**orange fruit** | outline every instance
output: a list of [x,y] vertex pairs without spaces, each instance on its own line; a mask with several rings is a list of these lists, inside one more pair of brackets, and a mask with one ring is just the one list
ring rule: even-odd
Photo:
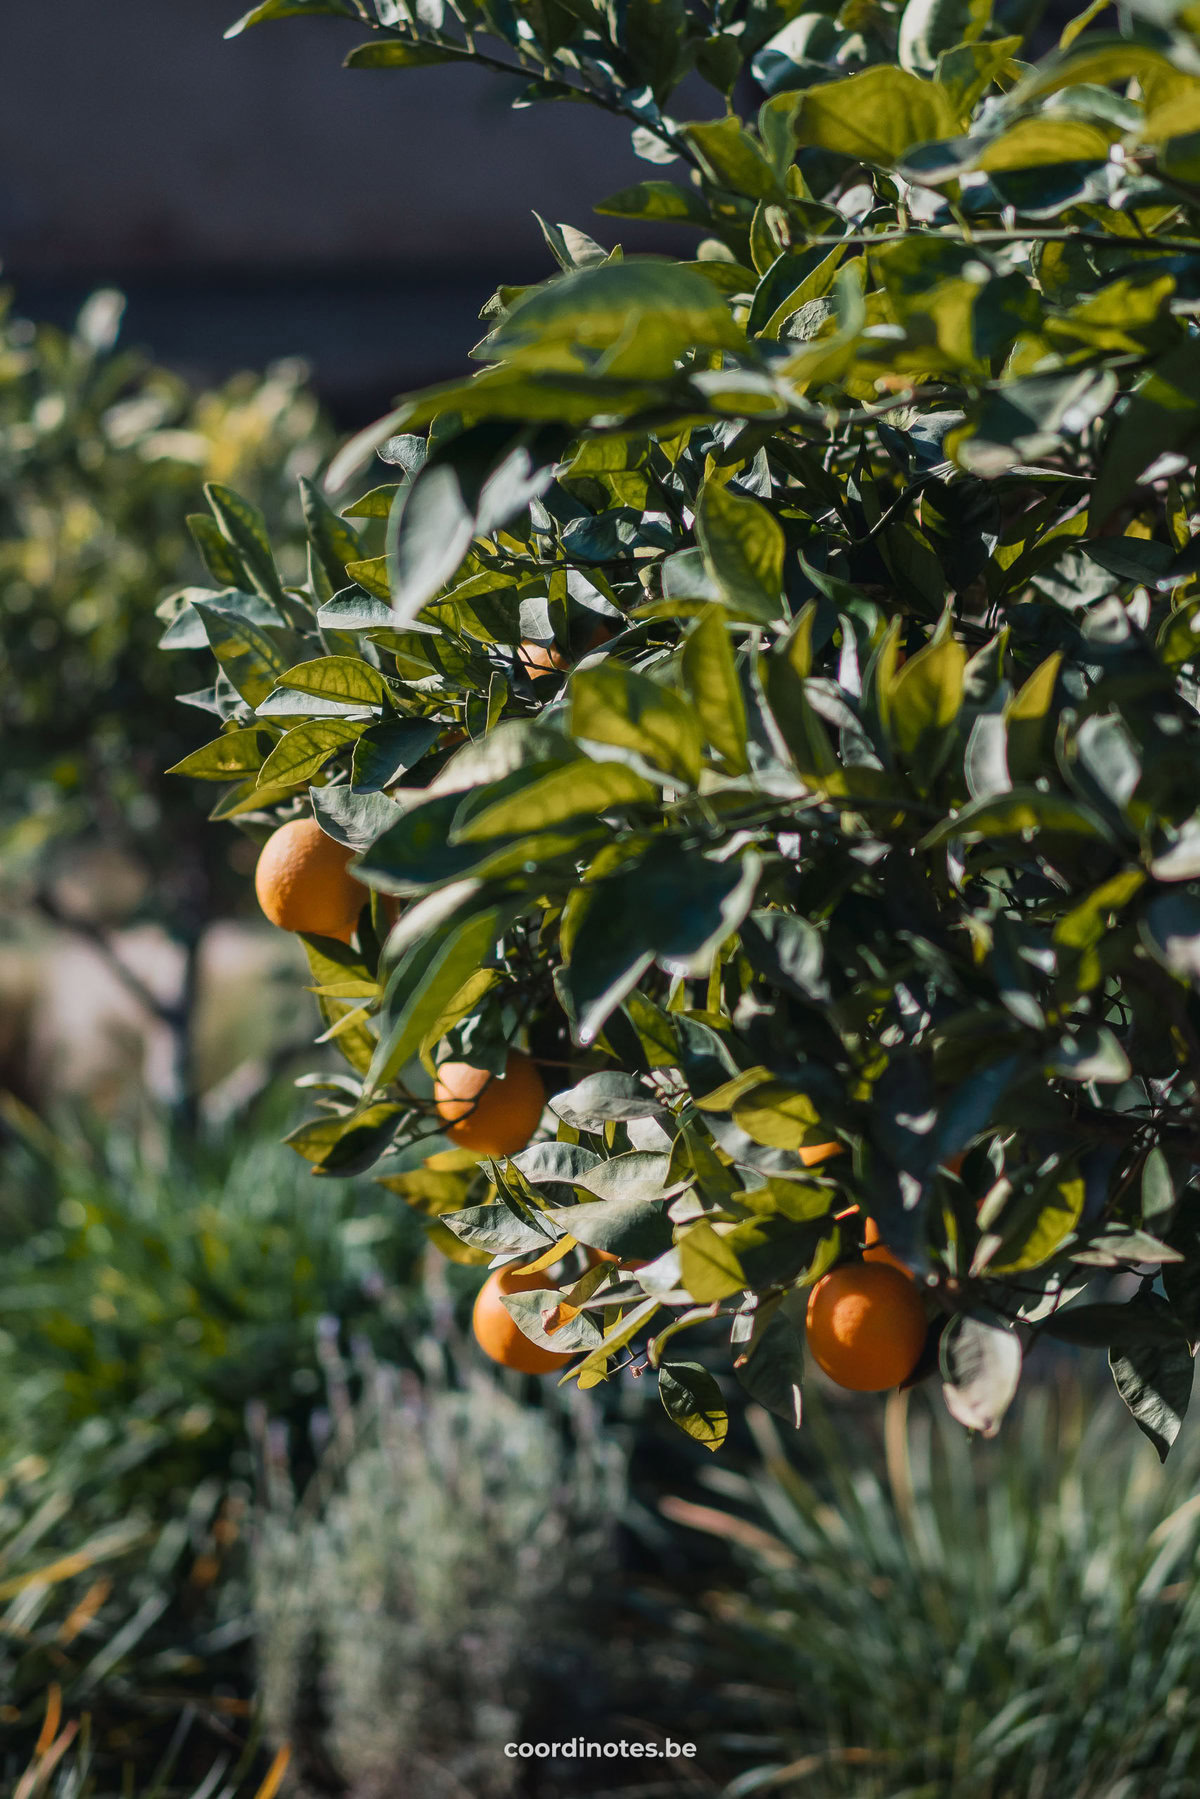
[[882,1242],[878,1226],[873,1218],[868,1217],[864,1218],[864,1240],[863,1261],[889,1265],[898,1270],[908,1278],[912,1278],[910,1271],[905,1263],[901,1260]]
[[534,1063],[524,1053],[514,1050],[509,1053],[503,1076],[465,1063],[443,1063],[438,1069],[434,1092],[435,1107],[446,1126],[446,1135],[460,1146],[488,1156],[512,1156],[528,1144],[540,1120],[546,1101],[545,1087]]
[[898,1386],[911,1374],[921,1355],[928,1331],[923,1303],[911,1281],[893,1267],[874,1262],[848,1264],[828,1272],[811,1290],[807,1313],[808,1344],[815,1361],[835,1383],[853,1391],[881,1391]]
[[622,1261],[615,1253],[585,1246],[589,1268],[602,1264],[610,1264],[631,1271],[635,1271],[646,1266],[645,1260],[628,1260]]
[[267,919],[283,930],[349,940],[367,895],[363,886],[351,875],[347,866],[354,852],[325,834],[313,818],[300,818],[280,826],[266,842],[258,860],[255,878],[256,895]]
[[518,647],[516,659],[519,666],[532,678],[549,673],[563,671],[569,666],[556,645],[544,645],[528,640],[522,640]]
[[829,1142],[800,1148],[798,1152],[802,1164],[809,1167],[817,1165],[833,1157],[843,1153],[843,1146],[836,1142]]
[[533,1342],[522,1333],[502,1303],[502,1295],[542,1288],[546,1285],[546,1276],[540,1271],[530,1273],[521,1268],[505,1267],[492,1272],[479,1291],[473,1311],[473,1330],[480,1347],[495,1363],[522,1373],[539,1374],[555,1371],[571,1360],[571,1353],[555,1353]]

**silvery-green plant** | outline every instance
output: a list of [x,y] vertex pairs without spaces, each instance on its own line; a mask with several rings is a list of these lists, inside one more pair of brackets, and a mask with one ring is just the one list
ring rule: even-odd
[[619,1512],[624,1482],[623,1456],[611,1441],[592,1437],[587,1409],[525,1408],[480,1374],[453,1390],[432,1369],[424,1381],[384,1368],[370,1370],[361,1402],[348,1406],[336,1367],[331,1382],[333,1425],[314,1480],[298,1496],[271,1431],[263,1432],[266,1492],[253,1561],[261,1704],[270,1736],[296,1744],[299,1768],[323,1761],[358,1795],[404,1794],[407,1799],[492,1799],[511,1791],[516,1765],[502,1747],[516,1737],[540,1671],[569,1632],[568,1618],[609,1561],[611,1520]]

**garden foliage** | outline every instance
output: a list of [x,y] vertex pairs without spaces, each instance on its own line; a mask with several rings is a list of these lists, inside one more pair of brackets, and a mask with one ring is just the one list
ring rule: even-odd
[[971,1448],[945,1415],[903,1394],[888,1401],[886,1467],[816,1405],[809,1414],[821,1452],[821,1472],[804,1474],[790,1463],[769,1419],[753,1419],[764,1465],[743,1475],[712,1467],[719,1503],[664,1502],[672,1519],[727,1540],[744,1572],[707,1597],[701,1640],[726,1657],[731,1678],[759,1669],[752,1691],[734,1689],[761,1729],[777,1731],[773,1759],[733,1780],[724,1799],[770,1793],[780,1799],[991,1799],[1056,1792],[1078,1799],[1188,1799],[1200,1774],[1200,1740],[1187,1719],[1200,1661],[1200,1610],[1194,1581],[1197,1457],[1192,1437],[1163,1470],[1146,1444],[1131,1446],[1114,1400],[1068,1377],[1055,1386],[1035,1383],[1001,1445]]
[[[563,224],[543,227],[559,273],[535,288],[502,288],[485,308],[478,374],[409,398],[334,464],[335,483],[377,451],[389,474],[339,517],[308,487],[309,581],[284,581],[256,510],[221,491],[203,538],[212,584],[168,603],[166,644],[213,649],[212,738],[178,766],[223,788],[213,816],[257,835],[311,807],[374,894],[354,948],[310,940],[313,986],[348,1071],[315,1088],[320,1111],[293,1141],[319,1174],[378,1168],[459,1256],[554,1258],[575,1241],[643,1267],[593,1266],[567,1294],[576,1316],[545,1335],[556,1292],[514,1294],[509,1306],[534,1340],[579,1351],[573,1374],[588,1386],[644,1348],[673,1418],[713,1448],[726,1432],[726,1401],[680,1332],[722,1333],[742,1384],[785,1418],[799,1417],[804,1289],[860,1244],[864,1214],[927,1287],[949,1409],[968,1427],[994,1432],[1038,1333],[1107,1348],[1118,1390],[1164,1455],[1187,1407],[1200,1322],[1200,1241],[1190,1180],[1200,1153],[1200,592],[1193,462],[1200,439],[1200,43],[1186,13],[1106,22],[1093,6],[1036,59],[1019,22],[938,0],[828,10],[766,0],[688,8],[681,0],[503,0],[409,9],[397,0],[264,0],[241,24],[302,12],[356,16],[374,28],[350,65],[379,71],[466,59],[526,76],[519,100],[590,100],[630,120],[648,178],[599,206],[606,221],[678,221],[690,243],[683,261],[622,254]],[[546,1137],[508,1161],[414,1170],[414,1145],[438,1146],[428,1075],[447,1056],[498,1069],[517,1040],[557,1075]],[[803,1152],[833,1141],[842,1153],[810,1167]],[[389,936],[384,896],[406,908]]]

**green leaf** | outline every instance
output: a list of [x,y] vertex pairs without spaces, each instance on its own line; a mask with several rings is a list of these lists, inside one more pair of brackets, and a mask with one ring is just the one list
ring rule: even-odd
[[248,578],[241,561],[223,535],[216,521],[209,513],[189,515],[186,522],[193,539],[210,575],[222,587],[238,589],[247,583]]
[[389,979],[380,1016],[381,1036],[367,1076],[368,1087],[377,1090],[395,1078],[418,1051],[429,1030],[471,975],[492,956],[496,945],[513,914],[512,906],[493,906],[462,919],[454,918],[443,928],[415,944]]
[[259,509],[228,487],[212,482],[205,485],[204,492],[222,535],[236,553],[255,591],[278,606],[282,605],[284,592],[271,549],[264,518]]
[[659,1393],[668,1416],[681,1430],[712,1451],[719,1449],[727,1434],[728,1418],[720,1388],[714,1377],[699,1364],[688,1362],[664,1362],[659,1368]]
[[651,784],[620,762],[599,763],[580,759],[524,782],[515,792],[488,805],[455,830],[451,839],[456,842],[479,842],[507,835],[524,835],[580,817],[601,815],[614,808],[655,804],[659,795]]
[[658,327],[669,329],[680,352],[687,347],[736,348],[744,341],[732,318],[723,294],[704,276],[678,264],[648,259],[633,259],[576,270],[529,291],[518,300],[487,343],[489,356],[523,359],[535,346],[540,355],[555,345],[604,350],[624,337],[635,314],[651,315]]
[[[455,574],[470,548],[475,532],[475,520],[464,499],[458,475],[449,465],[426,466],[415,479],[396,518],[396,532],[391,582],[394,614],[392,622],[398,627],[410,622]],[[355,570],[355,578],[362,580],[361,565]]]
[[766,271],[756,287],[747,327],[748,335],[777,339],[784,324],[811,300],[824,297],[828,293],[845,252],[841,249],[818,248],[783,252]]
[[360,18],[361,14],[351,0],[262,0],[224,32],[225,39],[232,39],[254,25],[271,20],[304,15],[324,15]]
[[369,1106],[351,1115],[320,1119],[302,1125],[288,1135],[284,1140],[313,1166],[314,1174],[346,1177],[363,1172],[374,1164],[388,1147],[404,1108],[396,1104],[382,1103]]
[[396,783],[403,774],[420,763],[436,743],[442,728],[438,721],[416,718],[389,718],[366,729],[355,746],[352,768],[352,786],[357,790],[368,792],[382,791]]
[[277,783],[297,784],[306,783],[324,767],[331,757],[357,739],[365,727],[361,724],[345,720],[315,719],[291,730],[278,742],[260,771],[258,779],[260,786]]
[[621,190],[594,206],[594,211],[601,215],[632,219],[685,222],[691,224],[707,225],[710,220],[709,207],[698,190],[681,187],[667,180],[650,180]]
[[225,674],[245,701],[253,708],[265,699],[289,664],[294,663],[298,640],[291,633],[257,626],[234,613],[219,611],[198,600],[193,607],[203,623],[213,653]]
[[952,137],[958,132],[958,113],[948,93],[935,82],[926,81],[901,68],[879,65],[845,79],[806,90],[795,124],[797,142],[886,168],[896,168],[911,150],[926,143]]
[[670,1158],[666,1153],[634,1150],[602,1160],[581,1176],[577,1184],[600,1200],[645,1201],[661,1198],[666,1189]]
[[329,591],[323,596],[327,598],[347,584],[347,567],[361,557],[362,551],[358,533],[333,511],[313,482],[303,477],[299,481],[303,517],[309,542],[326,577]]
[[577,1130],[602,1131],[607,1123],[662,1116],[664,1108],[641,1081],[624,1071],[606,1070],[585,1077],[575,1086],[553,1096],[549,1102],[551,1110],[566,1124]]
[[754,853],[719,864],[703,856],[681,857],[673,842],[657,844],[634,867],[614,877],[585,884],[576,901],[580,914],[567,961],[556,976],[556,985],[582,1045],[593,1041],[612,1012],[629,994],[656,957],[668,972],[707,972],[716,948],[737,928],[750,906],[762,866]]
[[226,781],[248,774],[256,774],[274,741],[272,733],[259,727],[250,727],[222,735],[189,755],[165,772],[200,779]]
[[931,848],[954,838],[1014,837],[1026,832],[1044,832],[1083,836],[1110,842],[1113,836],[1104,820],[1090,808],[1064,796],[1030,788],[1015,788],[1007,794],[987,797],[964,806],[955,815],[938,826],[923,840],[922,848]]
[[953,1317],[942,1334],[939,1345],[939,1363],[943,1381],[943,1393],[948,1410],[959,1423],[987,1438],[994,1437],[1019,1385],[1022,1363],[1021,1343],[1011,1325],[988,1313],[961,1313]]
[[748,1316],[741,1312],[735,1320],[732,1341],[735,1352],[734,1367],[738,1381],[751,1398],[797,1430],[802,1420],[802,1387],[805,1361],[803,1332],[795,1313],[803,1314],[807,1292],[786,1294],[777,1302],[767,1304],[765,1321],[758,1322],[764,1308],[761,1299],[748,1319],[753,1331],[744,1347],[738,1328]]
[[817,1101],[810,1093],[779,1081],[759,1082],[735,1100],[732,1111],[734,1122],[756,1142],[769,1147],[792,1150],[800,1148],[812,1139],[814,1130],[821,1124],[821,1111]]
[[[401,484],[391,483],[374,488],[343,510],[342,517],[357,518],[389,518],[394,502],[401,489]],[[424,447],[424,440],[416,437],[413,441]]]
[[736,1253],[708,1221],[702,1218],[680,1233],[678,1241],[682,1283],[692,1298],[701,1303],[720,1301],[744,1290],[749,1285]]
[[929,74],[936,68],[939,56],[957,46],[972,43],[981,36],[991,22],[992,10],[991,0],[907,0],[901,15],[897,49],[898,60],[902,68],[917,74]]
[[580,1145],[556,1142],[544,1142],[535,1144],[508,1159],[509,1168],[514,1169],[531,1185],[572,1185],[602,1160],[598,1153]]
[[1116,509],[1133,492],[1151,465],[1169,452],[1190,453],[1200,439],[1200,339],[1191,334],[1151,367],[1117,418],[1106,439],[1100,468],[1090,500],[1089,529],[1095,534]]
[[888,711],[891,736],[904,759],[925,785],[939,767],[945,736],[957,719],[962,706],[966,651],[952,634],[948,614],[935,636],[903,665],[888,687]]
[[684,126],[684,134],[692,143],[711,178],[718,186],[753,199],[782,197],[782,190],[774,168],[736,117],[731,115],[719,120]]
[[352,656],[328,656],[300,663],[286,671],[280,678],[278,687],[347,702],[361,702],[364,706],[376,708],[382,704],[386,691],[386,683],[378,670],[359,658]]
[[998,1227],[1002,1234],[991,1238],[992,1255],[985,1263],[988,1273],[999,1278],[1027,1272],[1052,1260],[1072,1238],[1079,1224],[1086,1196],[1085,1184],[1081,1178],[1069,1175],[1050,1178],[1044,1187],[1038,1186],[1030,1197],[1035,1210],[1030,1219],[1027,1205],[1019,1205],[1014,1219],[1002,1218]]
[[730,644],[725,608],[713,604],[702,613],[685,640],[681,659],[684,685],[706,739],[734,773],[743,773],[748,767],[746,740],[747,734],[745,707]]
[[660,1203],[632,1198],[614,1198],[553,1209],[548,1215],[558,1227],[588,1247],[614,1255],[622,1262],[654,1260],[671,1247],[673,1227],[664,1207]]
[[344,66],[348,69],[403,69],[428,67],[453,62],[469,62],[473,59],[468,51],[425,42],[417,43],[395,39],[384,39],[363,44],[348,54]]
[[1115,1342],[1110,1350],[1109,1363],[1116,1387],[1139,1428],[1151,1442],[1163,1462],[1180,1431],[1189,1404],[1194,1377],[1194,1356],[1192,1346],[1181,1338],[1173,1342],[1159,1343],[1136,1341],[1123,1345]]
[[442,1222],[460,1241],[472,1247],[488,1250],[492,1255],[523,1253],[531,1251],[544,1252],[554,1239],[551,1235],[507,1203],[481,1205],[441,1214]]
[[593,1350],[601,1343],[602,1331],[586,1312],[581,1311],[574,1317],[561,1321],[562,1297],[557,1287],[542,1290],[531,1290],[502,1295],[502,1303],[522,1333],[540,1346],[562,1353]]
[[696,514],[696,528],[707,571],[728,604],[744,616],[764,625],[776,622],[783,611],[783,562],[785,543],[783,531],[771,512],[757,501],[735,494],[718,481],[708,480],[702,490]]
[[700,778],[703,742],[697,718],[678,696],[649,678],[610,661],[575,673],[569,684],[569,727],[572,737],[593,744],[606,744],[630,752],[639,765],[693,788]]
[[1200,900],[1184,892],[1172,892],[1159,896],[1150,903],[1140,925],[1142,940],[1159,962],[1174,975],[1200,988]]

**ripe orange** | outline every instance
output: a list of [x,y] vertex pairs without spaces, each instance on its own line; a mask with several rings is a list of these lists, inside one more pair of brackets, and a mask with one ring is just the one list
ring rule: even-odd
[[556,645],[545,645],[529,640],[522,640],[518,647],[516,660],[519,666],[531,677],[537,677],[548,673],[564,671],[568,665],[566,660]]
[[647,1266],[645,1260],[627,1260],[623,1261],[614,1253],[586,1246],[586,1254],[589,1267],[594,1267],[600,1264],[609,1264],[632,1272]]
[[911,1279],[911,1273],[906,1264],[899,1258],[882,1242],[878,1226],[872,1217],[865,1217],[864,1222],[864,1240],[863,1261],[889,1265]]
[[546,1285],[546,1276],[540,1271],[531,1273],[519,1268],[506,1267],[492,1272],[480,1290],[473,1311],[473,1330],[479,1345],[491,1359],[502,1366],[527,1374],[539,1374],[555,1371],[571,1360],[571,1354],[550,1351],[525,1337],[503,1305],[502,1295],[541,1288]]
[[921,1355],[928,1330],[923,1304],[911,1281],[892,1267],[875,1262],[843,1265],[824,1276],[811,1290],[807,1314],[808,1343],[815,1361],[834,1382],[852,1391],[881,1391],[896,1387],[911,1374]]
[[255,878],[257,898],[268,919],[283,930],[349,940],[368,894],[349,872],[347,866],[354,852],[325,834],[313,818],[300,818],[280,826],[266,842],[258,860]]
[[511,1156],[527,1146],[540,1120],[546,1101],[545,1087],[534,1063],[523,1052],[512,1050],[501,1077],[466,1063],[445,1063],[438,1068],[434,1094],[436,1109],[447,1126],[446,1133],[454,1142],[483,1156]]

